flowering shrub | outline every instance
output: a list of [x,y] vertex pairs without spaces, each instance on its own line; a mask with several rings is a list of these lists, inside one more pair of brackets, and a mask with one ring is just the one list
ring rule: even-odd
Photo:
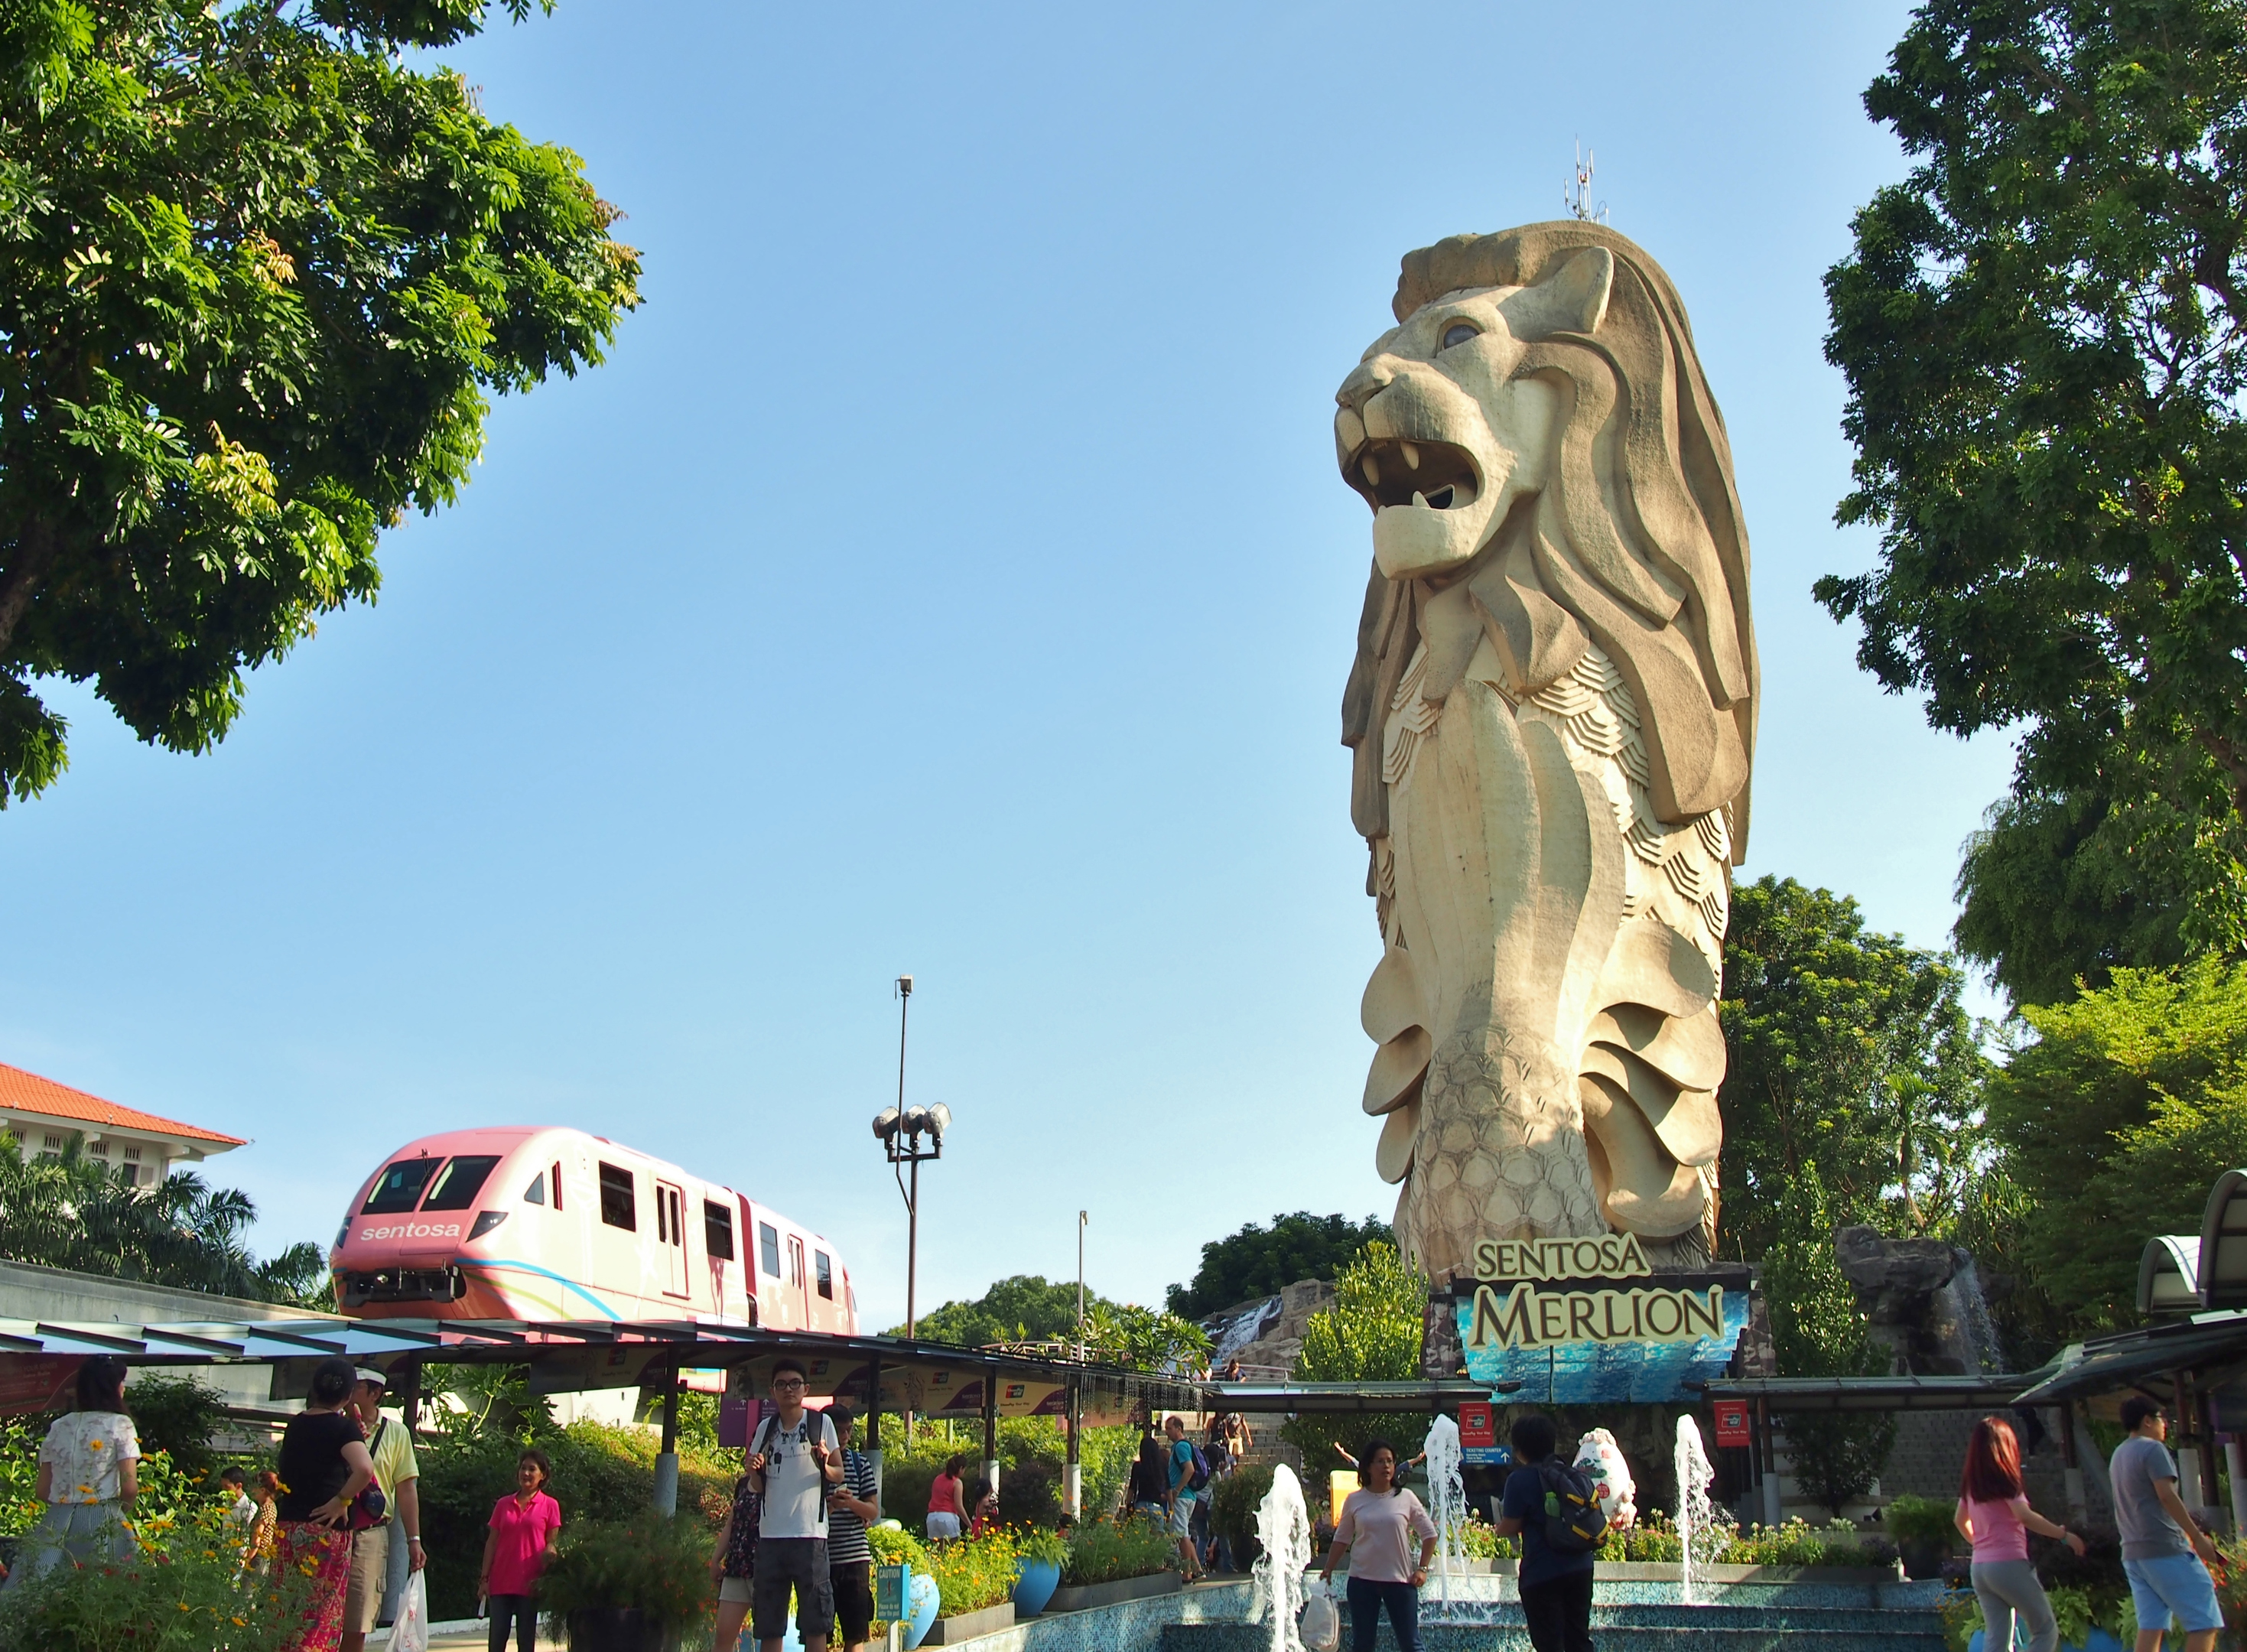
[[1067,1563],[1069,1553],[1069,1540],[1059,1532],[1048,1527],[1023,1525],[1006,1528],[1019,1558],[1027,1560],[1043,1561],[1059,1566]]
[[635,1608],[667,1628],[695,1628],[714,1609],[713,1590],[708,1572],[713,1538],[698,1520],[662,1517],[652,1512],[632,1519],[565,1525],[548,1552],[539,1579],[539,1606],[550,1616],[550,1634],[562,1639],[569,1614],[580,1609]]
[[979,1538],[965,1539],[937,1545],[930,1555],[926,1566],[939,1591],[939,1617],[949,1617],[993,1606],[1010,1597],[1017,1579],[1017,1553],[1012,1534],[1006,1528],[996,1528]]
[[1519,1537],[1500,1537],[1493,1526],[1472,1512],[1460,1528],[1461,1546],[1465,1556],[1473,1560],[1519,1559],[1520,1547]]
[[[244,1570],[243,1533],[225,1524],[226,1505],[215,1498],[201,1498],[167,1513],[160,1497],[150,1499],[157,1512],[138,1505],[121,1553],[108,1562],[76,1568],[64,1565],[0,1596],[0,1646],[37,1648],[42,1652],[114,1652],[127,1646],[138,1652],[279,1652],[300,1635],[308,1584],[292,1572],[275,1575],[264,1566]],[[143,1461],[160,1484],[168,1475],[171,1492],[189,1493],[195,1490],[159,1453]]]
[[1078,1526],[1071,1537],[1062,1579],[1065,1585],[1078,1586],[1114,1581],[1158,1573],[1175,1567],[1180,1559],[1175,1544],[1158,1523],[1135,1516],[1119,1522],[1103,1517]]

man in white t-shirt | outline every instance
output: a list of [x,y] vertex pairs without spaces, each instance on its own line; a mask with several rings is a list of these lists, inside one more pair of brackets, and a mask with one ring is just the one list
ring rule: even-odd
[[781,1652],[791,1591],[796,1597],[797,1629],[805,1652],[824,1652],[834,1622],[834,1601],[826,1539],[829,1492],[843,1478],[844,1464],[832,1425],[823,1414],[805,1408],[806,1372],[797,1361],[783,1355],[774,1366],[770,1393],[776,1412],[759,1423],[751,1439],[745,1470],[762,1478],[762,1498],[752,1601],[753,1632],[763,1652]]

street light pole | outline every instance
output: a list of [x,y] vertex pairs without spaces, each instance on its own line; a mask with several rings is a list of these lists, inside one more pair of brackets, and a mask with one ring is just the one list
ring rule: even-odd
[[[917,1338],[918,1170],[921,1161],[941,1157],[944,1136],[951,1127],[951,1112],[945,1104],[906,1109],[903,1104],[908,1009],[914,978],[907,975],[896,978],[895,991],[901,1002],[898,1091],[898,1104],[884,1109],[871,1121],[874,1133],[882,1143],[908,1211],[908,1340]],[[912,1412],[907,1408],[902,1414],[907,1441],[912,1438]]]
[[[915,1295],[917,1265],[918,1158],[912,1162],[912,1188],[906,1198],[909,1219],[907,1332],[909,1341],[915,1338],[917,1321]],[[906,974],[897,979],[896,990],[900,1004],[900,1041],[897,1106],[898,1116],[903,1117],[908,1012],[914,980]]]
[[1082,1363],[1085,1355],[1084,1322],[1085,1319],[1084,1260],[1085,1230],[1089,1219],[1087,1211],[1080,1210],[1078,1232],[1077,1309],[1076,1319],[1077,1322],[1076,1355],[1078,1362]]

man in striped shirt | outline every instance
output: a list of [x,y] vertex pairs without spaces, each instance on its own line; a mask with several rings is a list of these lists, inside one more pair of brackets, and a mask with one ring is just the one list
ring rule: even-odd
[[848,1652],[863,1652],[870,1638],[874,1607],[871,1577],[872,1557],[866,1533],[867,1523],[880,1519],[877,1484],[872,1463],[852,1445],[856,1418],[848,1405],[834,1404],[827,1411],[843,1450],[844,1478],[830,1492],[827,1550],[836,1607],[837,1638]]

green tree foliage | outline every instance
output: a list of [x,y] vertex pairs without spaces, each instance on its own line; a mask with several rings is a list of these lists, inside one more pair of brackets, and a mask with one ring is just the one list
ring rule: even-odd
[[[1889,1368],[1885,1352],[1873,1339],[1835,1257],[1835,1210],[1814,1162],[1806,1163],[1791,1196],[1779,1208],[1777,1234],[1764,1255],[1761,1274],[1780,1375],[1785,1376],[1887,1375]],[[1796,1479],[1835,1513],[1870,1489],[1894,1445],[1894,1419],[1881,1414],[1840,1414],[1782,1419]]]
[[1990,1073],[1960,1000],[1964,977],[1943,958],[1868,930],[1854,899],[1768,876],[1735,891],[1725,953],[1725,998],[1718,1006],[1730,1062],[1724,1086],[1723,1248],[1752,1260],[1779,1240],[1797,1189],[1814,1168],[1833,1222],[1871,1222],[1888,1231],[1925,1232],[1943,1219],[1971,1169],[1980,1089]]
[[0,801],[37,794],[65,765],[65,724],[34,692],[41,676],[85,681],[147,741],[200,752],[222,738],[241,707],[244,672],[312,635],[318,616],[377,593],[376,538],[410,509],[431,512],[455,498],[480,451],[488,399],[599,360],[624,311],[637,304],[638,256],[607,234],[618,213],[596,197],[575,154],[487,119],[457,73],[409,66],[401,49],[457,40],[482,28],[483,0],[318,0],[313,5],[207,5],[203,0],[25,0],[0,9]]
[[1301,1212],[1275,1217],[1268,1228],[1250,1223],[1229,1237],[1204,1245],[1199,1268],[1189,1284],[1170,1286],[1166,1297],[1171,1312],[1194,1320],[1229,1307],[1275,1294],[1288,1284],[1305,1280],[1331,1280],[1370,1241],[1394,1242],[1390,1225],[1373,1215],[1355,1225],[1338,1213],[1321,1217]]
[[2209,959],[2177,972],[2116,970],[2111,985],[2066,1005],[2024,1010],[2036,1041],[2018,1051],[1988,1092],[1990,1124],[2005,1150],[2003,1170],[2018,1185],[2018,1248],[2027,1277],[2059,1307],[2065,1326],[2077,1335],[2134,1324],[2135,1269],[2146,1239],[2162,1233],[2196,1232],[2210,1184],[2224,1169],[2247,1162],[2247,966]]
[[[918,1318],[915,1330],[921,1338],[972,1348],[999,1342],[1074,1339],[1076,1334],[1077,1288],[1073,1281],[1050,1282],[1037,1275],[1017,1275],[995,1281],[981,1297],[973,1301],[949,1301]],[[1104,1300],[1088,1290],[1085,1300],[1089,1308]],[[903,1336],[904,1326],[894,1327],[888,1335]]]
[[2101,792],[2036,790],[1999,800],[1967,844],[1955,889],[1962,910],[1952,933],[1963,954],[1984,966],[2016,1005],[2058,1003],[2073,996],[2079,981],[2093,988],[2107,985],[2115,968],[2171,967],[2212,944],[2221,948],[2230,916],[2210,934],[2205,914],[2234,912],[2242,905],[2241,862],[2222,834],[2153,796],[2116,802]]
[[176,1171],[152,1186],[132,1187],[84,1154],[75,1137],[59,1154],[24,1157],[13,1136],[0,1132],[0,1255],[9,1259],[252,1300],[314,1305],[329,1288],[321,1248],[307,1240],[260,1262],[245,1246],[246,1232],[256,1218],[254,1202],[238,1190],[211,1188],[193,1172]]
[[[1356,1259],[1337,1272],[1334,1305],[1310,1316],[1293,1376],[1305,1382],[1409,1381],[1419,1379],[1424,1307],[1428,1299],[1428,1281],[1404,1265],[1393,1244],[1377,1239],[1364,1245]],[[1390,1439],[1404,1459],[1417,1454],[1430,1419],[1424,1413],[1308,1415],[1283,1424],[1282,1435],[1300,1449],[1311,1476],[1340,1464],[1332,1447],[1338,1442],[1355,1457],[1362,1457],[1364,1442],[1376,1437]]]
[[[1020,1275],[999,1280],[975,1301],[949,1301],[916,1321],[919,1337],[973,1348],[998,1342],[1074,1341],[1078,1335],[1075,1283],[1051,1283],[1038,1276]],[[1168,1312],[1115,1302],[1087,1290],[1084,1342],[1089,1358],[1140,1370],[1197,1369],[1211,1344],[1200,1328]],[[902,1324],[887,1334],[903,1336]]]
[[143,1452],[164,1451],[174,1467],[192,1479],[206,1476],[215,1464],[211,1441],[225,1416],[224,1398],[218,1391],[191,1376],[175,1376],[145,1370],[135,1375],[126,1397]]
[[[2193,841],[2236,862],[2247,782],[2247,302],[2240,276],[2247,159],[2247,11],[2226,0],[1927,0],[1864,99],[1871,117],[1893,127],[1916,166],[1856,215],[1854,253],[1828,271],[1828,358],[1845,373],[1856,486],[1838,515],[1882,528],[1881,560],[1868,574],[1820,580],[1816,595],[1836,618],[1861,623],[1859,663],[1891,689],[1922,692],[1931,724],[1959,733],[2023,726],[2015,794],[2080,793],[2127,803],[2151,796],[2194,823]],[[2188,889],[2203,926],[2237,950],[2238,870]]]

